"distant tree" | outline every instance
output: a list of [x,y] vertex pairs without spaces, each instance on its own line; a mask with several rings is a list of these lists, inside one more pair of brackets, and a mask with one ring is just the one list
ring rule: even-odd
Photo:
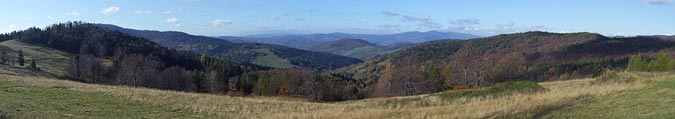
[[8,64],[13,63],[13,58],[16,52],[14,51],[10,48],[6,46],[0,46],[0,64]]
[[22,51],[23,50],[19,50],[18,58],[17,62],[19,63],[19,66],[24,66],[25,64],[25,60],[24,55]]
[[34,58],[31,60],[30,67],[30,68],[38,70],[38,68],[36,64],[36,60]]

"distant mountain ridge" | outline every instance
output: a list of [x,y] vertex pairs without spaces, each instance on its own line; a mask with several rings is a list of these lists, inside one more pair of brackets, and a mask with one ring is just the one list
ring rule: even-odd
[[[190,35],[186,33],[173,31],[166,31],[138,30],[123,28],[118,26],[105,24],[96,24],[99,26],[109,29],[120,31],[135,36],[146,38],[163,46],[167,47],[199,54],[203,54],[214,57],[240,62],[250,63],[265,66],[280,68],[305,68],[320,71],[325,71],[343,67],[362,62],[358,59],[327,53],[309,51],[281,46],[275,45],[255,43],[235,43],[225,40],[210,37]],[[237,39],[247,39],[238,37],[229,37],[230,40]]]
[[[260,35],[256,37],[252,38],[248,38],[240,39],[247,41],[261,43],[274,44],[303,49],[310,49],[315,46],[324,43],[338,40],[347,38],[350,39],[360,39],[379,45],[383,46],[392,45],[400,43],[419,43],[436,40],[445,39],[468,39],[479,38],[479,36],[468,34],[452,32],[442,32],[436,31],[422,32],[415,31],[411,32],[407,32],[394,34],[354,34],[340,33],[318,34],[296,35]],[[219,38],[227,40],[233,39],[233,37],[224,36]]]

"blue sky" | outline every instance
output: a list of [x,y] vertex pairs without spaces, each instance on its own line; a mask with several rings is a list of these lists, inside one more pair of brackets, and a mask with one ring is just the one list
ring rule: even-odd
[[329,33],[336,32],[374,34],[382,34],[412,31],[450,31],[484,35],[491,35],[535,30],[557,32],[595,32],[607,35],[636,35],[675,34],[675,4],[670,0],[3,0],[0,9],[0,33],[23,29],[34,26],[42,27],[55,23],[69,21],[80,21],[113,24],[128,28],[167,31],[180,31],[192,34],[211,36],[264,34],[269,33]]

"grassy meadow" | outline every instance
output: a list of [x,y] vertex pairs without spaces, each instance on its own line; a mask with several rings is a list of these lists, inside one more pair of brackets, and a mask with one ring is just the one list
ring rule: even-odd
[[131,118],[444,118],[535,118],[539,117],[550,118],[620,118],[624,117],[639,118],[672,118],[674,106],[673,99],[675,80],[675,75],[668,73],[620,73],[622,77],[635,78],[630,82],[612,82],[594,79],[582,79],[539,83],[544,89],[540,91],[516,92],[495,91],[490,88],[478,89],[466,96],[466,91],[451,91],[433,94],[400,97],[380,98],[328,103],[314,103],[291,97],[235,97],[181,92],[119,86],[109,86],[90,84],[33,76],[24,76],[2,75],[0,79],[0,97],[8,97],[1,99],[0,110],[12,117],[23,118],[114,118],[122,117]]

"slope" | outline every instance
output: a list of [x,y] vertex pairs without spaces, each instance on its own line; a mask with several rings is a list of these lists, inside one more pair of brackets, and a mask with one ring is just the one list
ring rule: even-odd
[[66,69],[68,67],[69,61],[73,54],[68,53],[58,50],[46,47],[26,43],[15,40],[8,40],[6,41],[0,42],[0,46],[6,46],[10,48],[14,51],[23,51],[26,55],[26,59],[32,60],[36,60],[38,67],[45,71],[61,77],[68,75]]
[[180,32],[169,31],[165,32],[145,30],[140,30],[128,29],[112,25],[102,24],[96,24],[99,26],[127,33],[134,36],[143,37],[158,43],[163,46],[193,53],[202,54],[214,57],[245,63],[251,63],[259,65],[281,68],[290,68],[294,67],[301,68],[306,68],[319,71],[326,71],[343,67],[362,62],[361,60],[353,58],[325,53],[309,51],[281,46],[255,43],[233,43],[228,41],[210,37],[196,36]]
[[[227,89],[223,86],[233,77],[240,75],[244,72],[270,69],[255,65],[237,63],[173,50],[159,45],[143,38],[131,36],[120,32],[105,29],[91,24],[79,22],[68,22],[53,25],[43,29],[33,28],[8,34],[2,34],[3,37],[15,39],[0,39],[4,45],[21,51],[26,50],[24,58],[30,61],[35,58],[39,68],[29,69],[35,71],[44,70],[68,79],[89,83],[136,86],[172,90],[216,93]],[[16,67],[15,62],[2,62],[2,64]],[[11,55],[14,59],[20,55]]]
[[[665,73],[643,74],[637,74],[628,73],[643,81],[630,83],[594,83],[597,79],[585,79],[539,83],[549,91],[530,93],[517,93],[500,96],[463,97],[456,100],[445,100],[441,96],[446,93],[455,93],[461,91],[450,91],[436,94],[360,100],[334,103],[312,103],[287,98],[261,97],[246,98],[157,90],[119,86],[106,86],[68,81],[41,77],[0,75],[0,95],[11,98],[0,98],[4,103],[0,104],[0,113],[5,113],[12,117],[23,118],[39,117],[88,118],[139,118],[143,117],[154,118],[444,118],[493,118],[497,117],[508,118],[528,117],[519,114],[532,114],[545,113],[549,111],[562,111],[554,114],[562,114],[575,116],[575,112],[567,112],[568,105],[577,102],[587,102],[578,105],[596,105],[603,104],[603,99],[616,98],[615,100],[633,100],[637,103],[648,105],[661,105],[650,109],[667,111],[675,103],[663,103],[638,98],[619,96],[625,92],[631,94],[635,91],[646,89],[643,95],[657,95],[672,91],[672,88],[659,84],[665,81],[673,81],[673,75]],[[601,113],[607,117],[616,117],[625,115],[617,112],[629,111],[641,111],[635,108],[618,108],[608,107],[601,110],[594,110],[582,113],[598,114],[602,111],[609,113]],[[658,113],[652,116],[666,117],[674,115],[667,113]],[[656,100],[668,101],[667,97],[660,98],[656,97]],[[651,116],[631,115],[629,117],[649,117]],[[82,105],[84,106],[64,106],[64,104]],[[69,96],[68,100],[63,100],[63,96]],[[602,105],[606,106],[622,106],[620,105]],[[43,104],[38,107],[34,104]]]
[[40,86],[34,86],[29,84],[12,81],[5,79],[0,79],[0,98],[0,113],[4,113],[13,118],[201,118],[210,117],[209,115],[196,113],[161,105],[153,105],[136,101],[126,100],[117,96],[113,96],[103,93],[74,91],[68,86],[54,86],[50,87]]
[[567,33],[563,34],[542,32],[527,32],[525,33],[508,34],[462,41],[450,41],[424,44],[402,50],[365,63],[344,68],[335,72],[346,77],[350,77],[362,83],[366,92],[370,92],[371,96],[376,97],[381,96],[410,95],[441,91],[453,87],[474,86],[481,87],[499,82],[524,80],[539,81],[564,80],[595,76],[607,69],[621,68],[625,67],[630,55],[639,54],[653,55],[659,51],[672,52],[675,41],[653,37],[641,37],[611,38],[592,33]]

